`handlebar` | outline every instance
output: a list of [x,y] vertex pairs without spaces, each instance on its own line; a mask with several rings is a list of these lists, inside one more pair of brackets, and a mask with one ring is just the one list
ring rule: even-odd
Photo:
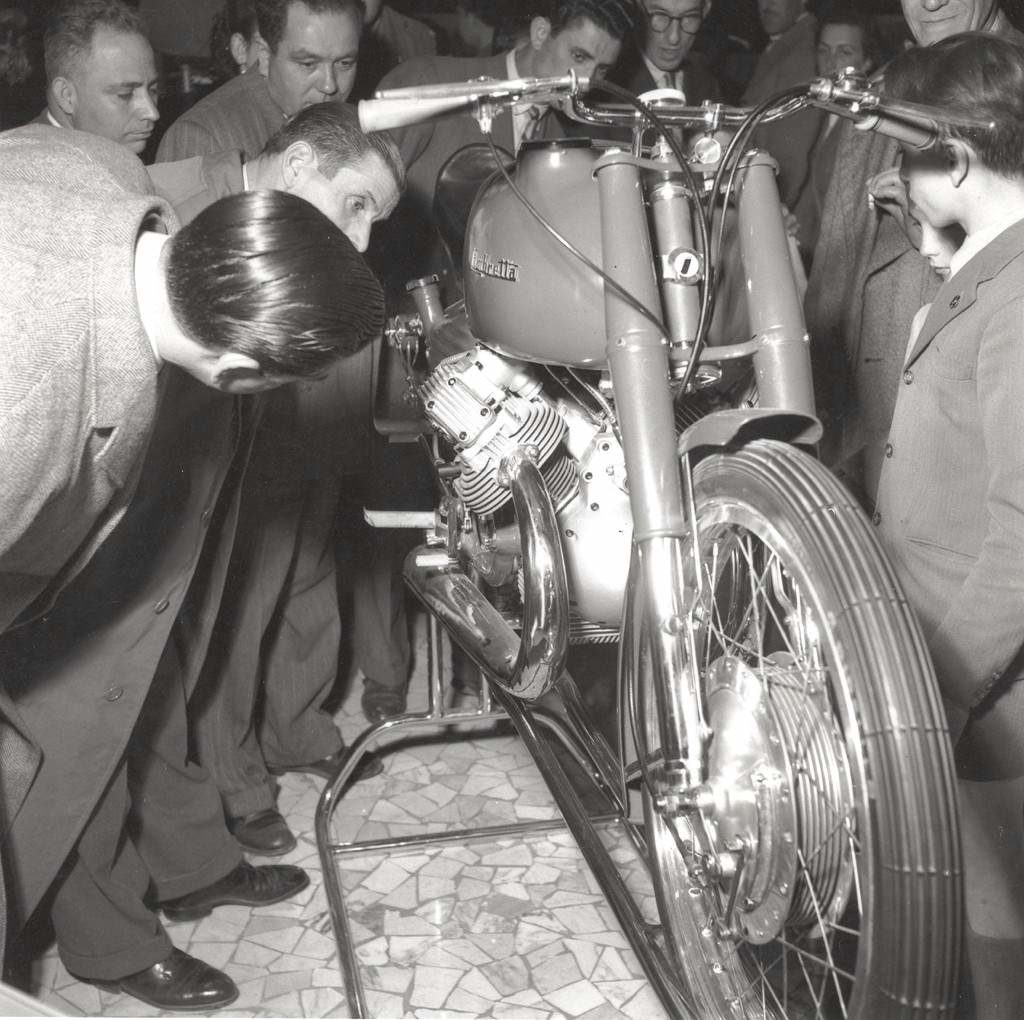
[[358,108],[360,124],[365,132],[408,126],[440,115],[474,107],[477,118],[487,120],[488,124],[483,130],[489,130],[489,121],[499,110],[524,102],[547,104],[553,99],[579,94],[590,87],[589,78],[581,78],[570,72],[567,76],[500,80],[480,78],[463,83],[447,83],[399,88],[377,91],[373,100],[359,101]]
[[[634,127],[641,123],[641,114],[629,106],[592,106],[582,98],[593,83],[570,72],[567,76],[500,80],[482,78],[463,83],[446,83],[385,90],[358,104],[360,124],[366,132],[402,127],[463,110],[471,110],[487,132],[496,112],[526,102],[543,105],[554,99],[569,99],[575,119],[604,126]],[[779,119],[805,107],[815,107],[854,120],[859,129],[877,131],[919,148],[929,147],[950,127],[991,131],[993,122],[954,114],[932,107],[890,99],[879,93],[875,84],[860,74],[845,73],[832,78],[819,78],[809,83],[805,95],[763,116],[764,121]],[[653,98],[650,106],[665,125],[710,133],[744,124],[752,110],[708,103],[698,107],[688,106],[675,95]]]

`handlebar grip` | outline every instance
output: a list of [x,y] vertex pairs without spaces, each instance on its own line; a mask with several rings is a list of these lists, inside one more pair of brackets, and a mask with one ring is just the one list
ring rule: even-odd
[[364,132],[369,132],[409,126],[443,114],[453,112],[470,106],[472,101],[469,97],[457,96],[435,99],[385,99],[361,100],[358,104],[358,115],[360,126]]
[[854,124],[855,128],[861,131],[872,131],[895,139],[901,143],[922,151],[933,145],[940,136],[940,131],[937,124],[933,129],[877,114],[858,117]]

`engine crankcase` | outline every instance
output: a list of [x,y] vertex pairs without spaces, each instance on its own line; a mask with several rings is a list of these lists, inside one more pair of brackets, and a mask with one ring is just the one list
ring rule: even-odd
[[[628,493],[626,489],[623,451],[611,431],[604,429],[590,436],[585,448],[577,454],[580,482],[579,494],[557,512],[565,559],[571,609],[574,615],[589,623],[605,628],[619,628],[631,553],[632,521]],[[573,454],[577,430],[570,418],[570,435],[567,446]]]

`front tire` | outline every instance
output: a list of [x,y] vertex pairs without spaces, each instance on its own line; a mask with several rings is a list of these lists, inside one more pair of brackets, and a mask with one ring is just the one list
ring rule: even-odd
[[[759,440],[737,453],[713,454],[694,469],[697,549],[690,538],[685,555],[704,582],[690,616],[704,717],[709,727],[700,796],[659,786],[659,726],[639,600],[632,602],[635,667],[639,685],[639,750],[645,770],[644,801],[654,880],[666,937],[704,1017],[951,1017],[954,1013],[962,928],[961,869],[951,750],[932,668],[915,620],[866,519],[846,490],[819,464],[789,445]],[[669,695],[681,697],[682,682]]]

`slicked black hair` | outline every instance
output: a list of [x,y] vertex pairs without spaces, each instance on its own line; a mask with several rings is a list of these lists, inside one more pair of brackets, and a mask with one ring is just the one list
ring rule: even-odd
[[551,22],[553,35],[558,33],[581,19],[588,19],[605,31],[614,39],[624,41],[632,32],[637,21],[637,7],[633,0],[551,0],[546,11],[537,11]]
[[167,281],[172,313],[187,336],[210,350],[239,352],[255,360],[265,374],[306,377],[319,376],[334,359],[356,352],[380,334],[384,318],[382,289],[367,264],[343,232],[310,203],[281,191],[256,191],[224,197],[206,208],[168,242]]

